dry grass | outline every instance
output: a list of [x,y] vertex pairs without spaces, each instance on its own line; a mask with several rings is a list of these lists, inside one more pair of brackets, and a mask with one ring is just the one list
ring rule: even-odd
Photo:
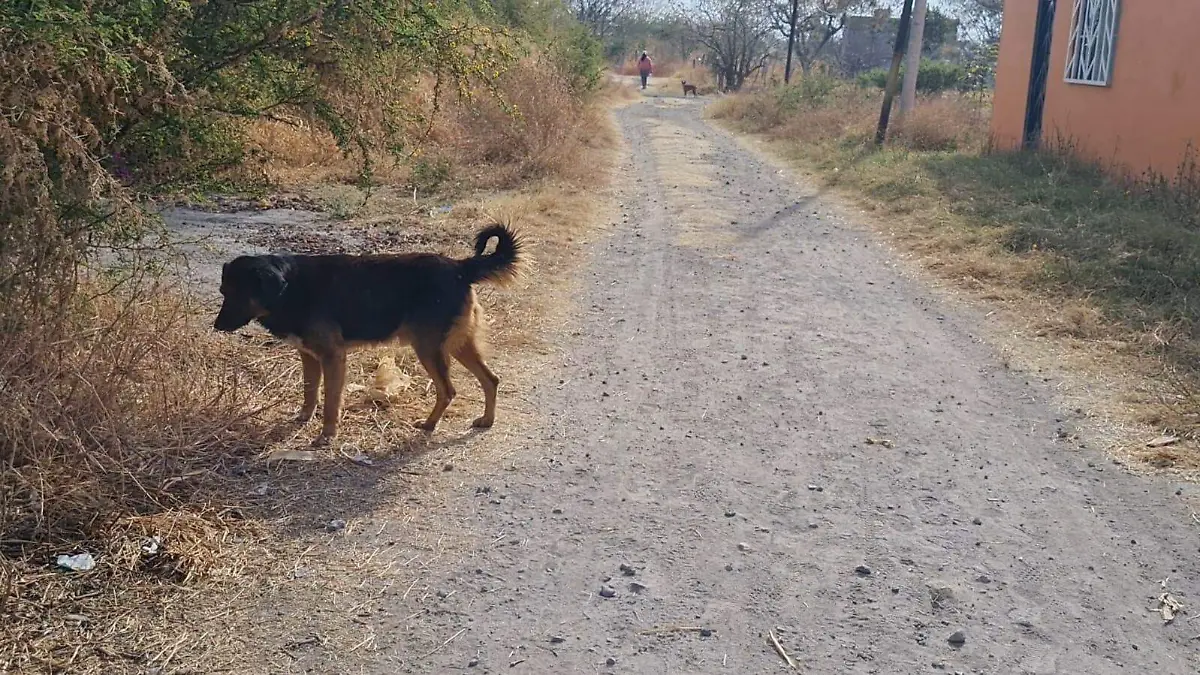
[[[278,357],[235,343],[214,340],[207,327],[193,320],[196,308],[172,289],[150,285],[133,294],[118,292],[99,296],[76,308],[80,331],[69,339],[28,329],[6,339],[2,377],[6,402],[0,417],[5,467],[0,483],[1,565],[0,612],[6,618],[0,636],[0,668],[85,672],[115,654],[145,654],[158,647],[156,631],[143,629],[160,623],[160,608],[154,598],[176,584],[202,583],[240,575],[253,551],[259,528],[225,505],[232,473],[266,444],[280,405]],[[98,560],[97,570],[82,575],[55,569],[52,562],[57,554],[89,552]],[[161,548],[151,556],[140,550],[150,536],[161,537]]]
[[470,178],[473,184],[497,188],[509,188],[522,182],[550,177],[571,181],[585,179],[589,169],[577,160],[589,147],[598,124],[598,108],[582,106],[553,69],[535,61],[522,63],[506,75],[503,84],[507,101],[517,114],[510,114],[492,101],[481,101],[476,105],[456,107],[441,132],[445,139],[442,144],[452,155],[456,166],[483,168]]
[[[439,446],[415,434],[407,423],[426,414],[433,396],[408,350],[368,349],[351,358],[349,382],[368,386],[381,358],[393,354],[410,384],[381,406],[351,386],[338,447],[314,461],[268,465],[264,458],[280,451],[304,449],[316,431],[289,423],[300,398],[299,364],[293,351],[255,331],[231,338],[211,332],[211,300],[143,278],[76,306],[70,331],[42,335],[32,328],[2,337],[0,383],[6,405],[0,410],[0,617],[0,672],[112,672],[248,670],[246,655],[262,656],[241,620],[255,624],[311,548],[321,524],[336,516],[354,523],[387,503],[395,489],[435,505],[449,485],[434,480],[405,481],[421,457]],[[543,335],[566,314],[564,280],[582,256],[580,244],[594,224],[616,137],[602,105],[628,94],[606,90],[589,103],[573,98],[553,75],[531,65],[504,84],[522,116],[514,121],[486,103],[459,102],[433,134],[423,156],[445,159],[450,176],[411,201],[412,167],[375,173],[384,183],[364,205],[348,192],[361,166],[324,136],[278,122],[256,124],[250,132],[268,159],[263,168],[278,184],[322,193],[327,207],[345,200],[346,228],[403,221],[428,248],[463,257],[477,228],[494,216],[510,219],[528,242],[532,263],[527,274],[510,290],[481,289],[496,367],[505,378],[500,414],[514,427],[530,415],[519,394],[553,351]],[[404,538],[442,548],[453,544],[442,526],[430,524],[430,510],[393,507],[403,514]],[[464,427],[483,402],[467,374],[455,370],[461,395],[445,416],[445,429]],[[95,570],[77,574],[53,567],[55,555],[87,551],[98,561]],[[345,598],[357,591],[358,578],[321,578],[324,586],[289,597],[302,604],[338,585]],[[339,559],[332,571],[371,568],[370,559]],[[153,555],[142,550],[155,536],[160,547]],[[455,205],[448,213],[428,208],[448,201]],[[460,463],[500,461],[479,454]],[[360,467],[363,457],[376,461],[375,468]]]
[[[878,215],[877,225],[897,246],[968,297],[990,305],[989,315],[1003,328],[995,335],[1018,367],[1071,382],[1075,394],[1062,396],[1110,429],[1122,429],[1109,440],[1113,452],[1135,464],[1200,477],[1200,395],[1200,316],[1189,299],[1200,289],[1200,241],[1192,225],[1199,216],[1192,180],[1183,175],[1171,190],[1160,182],[1130,185],[1112,180],[1100,168],[1073,160],[1069,146],[1038,154],[996,154],[987,152],[988,107],[980,98],[948,95],[924,100],[913,116],[894,126],[886,149],[877,152],[869,142],[878,112],[878,93],[840,86],[805,90],[802,85],[729,97],[713,105],[712,114],[740,130],[769,137],[775,150],[815,171],[820,179]],[[1141,441],[1162,431],[1180,434],[1186,441],[1166,449],[1141,448]]]
[[798,84],[774,89],[765,89],[724,97],[710,108],[709,113],[713,118],[732,121],[747,132],[768,134],[773,137],[794,139],[798,143],[829,142],[833,140],[867,138],[873,127],[868,104],[869,94],[856,88],[844,87],[834,90],[821,78],[814,77],[810,80],[802,78]]
[[952,94],[930,97],[920,101],[918,107],[908,116],[897,120],[897,124],[891,135],[891,140],[895,145],[919,152],[934,152],[957,151],[980,153],[988,141],[987,127],[991,109],[981,106],[977,99]]
[[615,81],[609,77],[605,82],[598,93],[595,102],[609,108],[617,108],[641,100],[638,87],[631,83]]
[[[332,135],[300,120],[289,122],[259,118],[250,124],[247,131],[249,144],[263,160],[262,170],[269,184],[285,186],[308,186],[334,184],[353,184],[360,181],[363,163],[360,155],[340,149]],[[409,180],[410,170],[384,154],[374,154],[372,160],[375,167],[375,181],[401,185]]]
[[675,72],[673,79],[684,81],[697,85],[699,93],[704,94],[716,93],[716,80],[711,70],[705,67],[696,67],[686,66]]
[[[744,130],[790,141],[821,146],[824,151],[837,150],[850,151],[865,150],[874,133],[879,114],[877,94],[873,91],[841,84],[823,75],[812,75],[791,86],[764,89],[724,98],[713,106],[710,112],[712,117],[731,121]],[[990,110],[978,98],[951,94],[922,97],[916,110],[906,119],[894,118],[889,137],[891,146],[920,152],[957,151],[980,153],[987,143]]]
[[[603,124],[603,104],[628,95],[624,87],[607,86],[583,101],[570,91],[564,79],[543,57],[534,56],[517,63],[500,80],[503,102],[478,94],[469,99],[447,97],[440,104],[440,114],[430,126],[410,131],[416,142],[405,159],[376,153],[371,156],[372,178],[378,185],[418,190],[421,195],[480,189],[506,189],[544,178],[582,180],[589,169],[577,160],[595,141],[595,129]],[[264,172],[273,184],[317,194],[317,201],[333,211],[354,215],[356,195],[329,189],[331,185],[353,185],[361,182],[363,162],[362,155],[340,151],[330,133],[317,133],[302,123],[261,120],[250,126],[251,141],[265,161]],[[429,90],[409,95],[428,106]]]

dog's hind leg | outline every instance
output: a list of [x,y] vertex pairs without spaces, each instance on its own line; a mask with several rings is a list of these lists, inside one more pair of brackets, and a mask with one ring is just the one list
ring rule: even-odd
[[346,367],[346,352],[342,349],[336,349],[325,355],[320,360],[320,365],[323,371],[324,379],[324,399],[322,431],[317,440],[318,443],[328,442],[336,436],[345,381]]
[[494,422],[499,378],[488,366],[484,361],[475,342],[472,338],[454,350],[454,357],[469,371],[477,378],[483,390],[485,398],[485,410],[483,416],[474,420],[473,426],[477,428],[490,428]]
[[303,404],[296,421],[306,423],[311,419],[316,410],[318,393],[322,377],[322,369],[321,362],[314,356],[304,351],[298,351],[302,362],[303,378]]
[[419,360],[433,381],[436,393],[436,401],[434,407],[425,421],[416,424],[415,426],[426,431],[433,431],[456,394],[449,377],[449,367],[442,342],[421,341],[414,344],[414,349]]

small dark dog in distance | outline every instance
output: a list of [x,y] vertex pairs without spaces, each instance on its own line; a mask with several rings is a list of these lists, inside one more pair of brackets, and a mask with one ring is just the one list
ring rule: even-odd
[[[475,256],[461,260],[430,253],[371,255],[275,255],[241,256],[223,266],[220,290],[224,301],[213,326],[218,331],[233,332],[255,320],[276,337],[296,346],[302,363],[304,395],[298,421],[307,422],[315,412],[321,380],[324,376],[323,429],[314,444],[326,443],[336,436],[345,381],[347,351],[356,347],[393,341],[410,344],[434,383],[437,401],[427,418],[415,426],[433,432],[456,393],[449,378],[449,357],[455,358],[478,379],[485,396],[485,411],[472,425],[484,429],[493,425],[499,380],[480,355],[483,317],[472,285],[485,282],[503,285],[516,278],[521,257],[522,241],[508,226],[496,224],[479,231],[475,240]],[[494,237],[498,243],[493,253],[486,254],[487,246]]]
[[685,80],[682,81],[683,92],[683,96],[686,97],[689,91],[691,92],[694,97],[698,96],[697,90],[697,86],[689,83]]

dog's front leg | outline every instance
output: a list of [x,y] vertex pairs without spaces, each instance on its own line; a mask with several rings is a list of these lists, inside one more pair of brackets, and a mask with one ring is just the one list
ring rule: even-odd
[[320,362],[324,377],[324,401],[322,430],[320,435],[316,440],[317,445],[327,443],[336,436],[345,381],[346,367],[346,353],[341,349],[321,357]]
[[307,423],[314,415],[317,404],[318,393],[322,377],[322,366],[319,359],[305,351],[301,350],[299,353],[302,364],[303,376],[303,405],[296,420],[300,423]]

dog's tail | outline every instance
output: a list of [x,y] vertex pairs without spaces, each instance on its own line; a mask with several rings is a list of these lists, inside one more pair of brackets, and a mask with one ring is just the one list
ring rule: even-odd
[[[487,282],[503,285],[515,279],[519,273],[523,244],[521,238],[508,226],[501,224],[494,224],[483,229],[477,234],[475,244],[475,256],[460,261],[462,276],[471,284]],[[496,238],[498,242],[495,250],[490,254],[485,254],[487,246],[492,238]]]

